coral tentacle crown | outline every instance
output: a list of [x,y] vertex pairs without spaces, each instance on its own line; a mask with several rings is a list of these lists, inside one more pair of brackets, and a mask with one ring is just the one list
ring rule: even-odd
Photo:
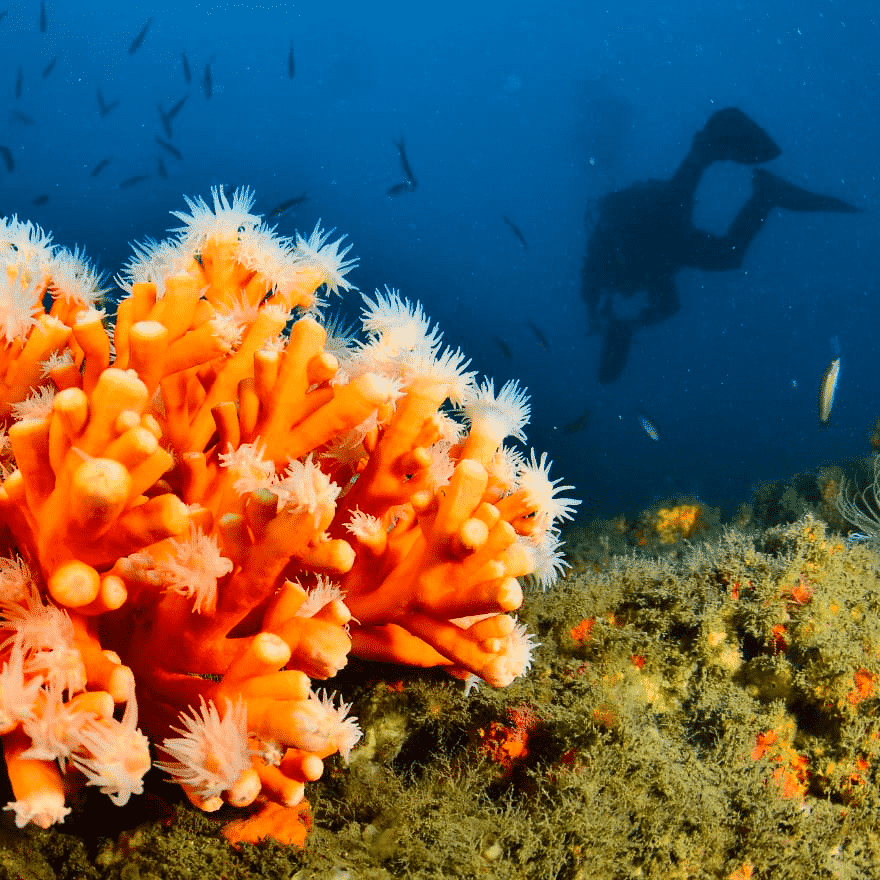
[[80,254],[57,247],[40,228],[7,218],[0,227],[1,416],[4,420],[0,504],[6,547],[0,566],[0,733],[15,800],[8,805],[19,825],[62,822],[71,787],[94,784],[119,804],[141,791],[154,743],[161,767],[204,810],[256,804],[255,822],[230,834],[302,839],[278,817],[302,824],[304,791],[333,753],[346,758],[361,734],[346,705],[315,683],[334,677],[351,655],[418,666],[442,666],[453,676],[502,688],[528,669],[533,642],[513,615],[522,600],[521,578],[551,584],[565,565],[559,551],[559,525],[577,505],[549,475],[550,464],[502,445],[508,437],[523,441],[530,403],[518,383],[478,385],[462,352],[447,349],[421,309],[390,289],[364,298],[364,340],[323,318],[320,291],[349,291],[350,252],[318,228],[308,237],[282,238],[252,213],[253,194],[245,188],[228,197],[221,187],[212,191],[212,203],[190,198],[171,239],[134,245],[134,255],[117,280],[123,289],[110,322],[102,309],[102,278]]

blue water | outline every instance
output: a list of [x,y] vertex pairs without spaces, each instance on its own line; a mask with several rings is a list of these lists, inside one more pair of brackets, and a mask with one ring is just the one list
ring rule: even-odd
[[[870,451],[867,438],[880,409],[877,333],[880,184],[877,171],[880,19],[869,2],[629,2],[325,3],[77,3],[46,1],[47,32],[39,30],[39,2],[14,3],[0,24],[3,113],[0,139],[14,154],[14,172],[0,164],[0,212],[31,219],[52,231],[58,244],[81,244],[103,269],[118,271],[133,240],[163,236],[186,194],[208,196],[212,184],[252,185],[260,213],[305,191],[310,199],[279,223],[281,233],[309,232],[317,220],[348,234],[361,261],[351,278],[365,292],[387,284],[416,300],[496,383],[519,377],[534,395],[530,443],[553,458],[555,473],[576,485],[588,516],[630,511],[675,492],[697,493],[708,502],[729,505],[746,498],[756,483]],[[579,282],[591,200],[641,179],[669,177],[711,112],[737,105],[767,129],[784,152],[768,167],[795,183],[839,196],[864,208],[863,215],[773,213],[739,269],[721,274],[685,270],[678,278],[682,310],[668,321],[638,333],[623,377],[607,387],[596,381],[599,336],[589,336]],[[712,167],[699,192],[698,223],[720,233],[749,193],[749,169],[727,163]],[[837,336],[843,363],[837,401],[828,427],[820,430],[815,409],[819,382]],[[404,136],[418,190],[392,199],[385,192],[401,178],[394,140]],[[163,133],[156,103],[167,109],[189,94],[173,125],[173,143],[184,157],[177,161],[154,140]],[[639,425],[640,414],[656,423],[661,439],[654,443]],[[101,120],[96,89],[119,106]],[[563,430],[587,409],[590,424],[578,433]],[[135,54],[127,50],[149,17],[153,22]],[[525,251],[503,219],[513,219],[529,245]],[[207,100],[202,79],[210,61],[214,94]],[[286,66],[291,39],[297,66],[292,80]],[[357,294],[347,294],[342,309],[357,314]],[[119,182],[142,173],[150,178],[126,189]],[[535,338],[530,320],[548,337],[549,351]],[[192,83],[183,80],[182,51],[192,67]],[[96,178],[89,173],[106,156],[112,161]],[[53,55],[58,63],[46,78],[41,75]],[[23,94],[14,97],[20,65]],[[157,175],[160,156],[169,178]]]

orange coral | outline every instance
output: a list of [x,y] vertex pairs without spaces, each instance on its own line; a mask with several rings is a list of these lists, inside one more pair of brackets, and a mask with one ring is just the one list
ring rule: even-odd
[[571,628],[570,633],[572,639],[577,642],[589,643],[590,642],[592,630],[596,623],[596,618],[587,618],[580,621],[575,627]]
[[876,678],[874,674],[863,668],[859,668],[854,671],[853,676],[854,685],[847,696],[847,700],[852,706],[856,706],[864,700],[876,694]]
[[654,528],[662,543],[672,544],[689,537],[696,531],[703,527],[702,518],[702,508],[698,505],[685,504],[670,508],[661,508],[657,513],[656,523]]
[[799,606],[804,606],[810,601],[814,594],[813,588],[803,580],[800,580],[797,585],[782,590],[782,595],[789,599],[789,611]]
[[249,843],[253,844],[270,837],[282,843],[303,846],[308,832],[312,827],[308,801],[302,801],[298,805],[286,807],[276,803],[268,802],[251,816],[229,822],[223,829],[223,836],[233,844]]
[[[12,413],[8,473],[0,487],[0,512],[22,558],[0,560],[0,661],[0,726],[19,824],[62,821],[71,782],[98,785],[119,803],[138,790],[147,767],[144,730],[165,752],[161,765],[201,809],[254,804],[255,813],[226,832],[233,841],[271,837],[302,843],[308,824],[303,792],[333,753],[346,758],[361,734],[348,706],[313,688],[313,680],[333,678],[351,654],[420,666],[440,665],[457,677],[503,687],[528,669],[533,642],[512,614],[522,602],[521,577],[551,584],[563,569],[558,529],[578,502],[563,497],[545,456],[529,459],[502,446],[508,435],[523,440],[529,399],[516,383],[477,386],[461,352],[443,351],[423,312],[392,291],[364,301],[367,341],[355,347],[317,319],[318,288],[347,289],[348,254],[317,229],[308,239],[279,239],[251,212],[252,193],[213,191],[213,205],[190,199],[175,239],[136,246],[112,331],[95,308],[99,278],[32,228],[8,223],[0,234],[17,245],[2,252],[9,288],[26,306],[5,320],[0,415]],[[464,425],[448,415],[449,403],[462,408]],[[114,720],[113,704],[126,706],[122,721]],[[39,365],[51,354],[44,380]]]
[[530,736],[539,723],[539,719],[530,708],[523,706],[511,708],[507,712],[509,723],[493,721],[485,728],[480,728],[477,732],[477,738],[479,751],[501,766],[506,777],[511,773],[515,765],[523,761],[528,754],[528,744]]
[[773,781],[785,798],[801,798],[805,793],[809,783],[809,760],[804,756],[796,752],[790,739],[795,728],[793,724],[786,722],[781,725],[780,732],[771,729],[757,734],[755,747],[751,751],[752,760],[759,761],[765,759],[775,765],[772,774]]

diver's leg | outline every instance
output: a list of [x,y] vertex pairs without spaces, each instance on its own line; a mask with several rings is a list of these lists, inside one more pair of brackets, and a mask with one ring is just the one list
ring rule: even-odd
[[756,169],[753,173],[753,190],[774,205],[787,210],[802,212],[821,212],[858,213],[862,209],[835,197],[812,192],[789,182],[764,169]]
[[681,196],[684,204],[690,206],[703,172],[715,161],[731,161],[741,164],[754,164],[769,161],[779,156],[782,151],[762,128],[737,108],[729,107],[715,112],[709,119],[704,127],[694,135],[692,145],[689,152],[670,181]]
[[712,161],[731,161],[741,164],[756,164],[766,162],[776,158],[781,154],[781,150],[765,130],[736,107],[729,107],[715,112],[709,119],[703,129],[694,136],[695,148],[699,149]]
[[754,169],[752,194],[735,217],[724,236],[716,236],[694,228],[690,229],[682,238],[680,260],[685,265],[706,270],[724,270],[740,268],[748,248],[762,227],[769,213],[776,207],[792,211],[852,213],[859,212],[859,208],[835,197],[815,193],[799,187],[763,169]]
[[676,194],[679,206],[684,216],[690,218],[692,214],[696,191],[703,174],[712,162],[698,146],[697,141],[699,133],[694,138],[692,147],[670,180],[670,185]]
[[690,231],[683,242],[681,260],[684,265],[710,271],[721,271],[740,268],[750,245],[760,230],[773,207],[773,203],[760,192],[756,190],[742,207],[730,225],[725,235],[719,236],[695,228]]

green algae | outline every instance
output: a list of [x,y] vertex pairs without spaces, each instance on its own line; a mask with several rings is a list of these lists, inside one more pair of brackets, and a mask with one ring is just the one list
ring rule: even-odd
[[[836,474],[798,488],[810,512],[802,516],[786,491],[760,490],[756,503],[736,516],[742,528],[711,527],[699,542],[664,549],[633,546],[634,529],[617,522],[593,524],[571,540],[575,572],[552,592],[529,595],[520,615],[541,644],[531,673],[503,691],[479,689],[466,696],[462,684],[442,675],[353,663],[334,683],[351,700],[366,734],[348,766],[329,760],[323,779],[307,788],[315,825],[303,851],[272,843],[232,848],[218,833],[233,812],[208,817],[172,799],[170,787],[151,781],[146,802],[113,821],[89,795],[66,827],[17,831],[7,817],[0,828],[0,878],[259,878],[560,878],[730,878],[838,878],[870,876],[880,864],[880,557],[875,546],[846,544],[821,521]],[[772,510],[777,525],[755,529],[755,510]]]

